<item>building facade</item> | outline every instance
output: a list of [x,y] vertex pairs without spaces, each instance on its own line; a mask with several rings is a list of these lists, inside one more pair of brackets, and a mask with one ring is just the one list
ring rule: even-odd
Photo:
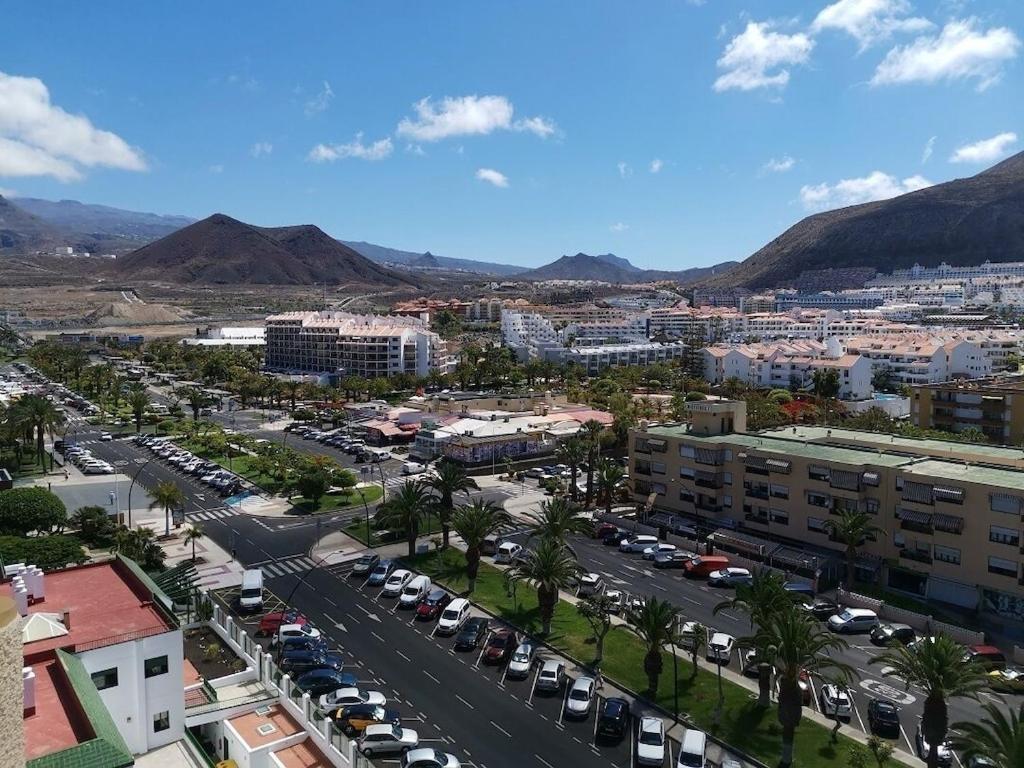
[[914,387],[911,399],[911,419],[915,425],[925,429],[941,429],[959,432],[971,428],[980,429],[991,442],[1006,445],[1019,445],[1024,443],[1024,376],[1002,376],[968,381],[950,381]]

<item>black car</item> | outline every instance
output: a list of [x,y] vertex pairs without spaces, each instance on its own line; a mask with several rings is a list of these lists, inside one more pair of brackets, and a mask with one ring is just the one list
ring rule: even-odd
[[329,669],[341,672],[344,666],[342,655],[335,653],[327,653],[317,650],[293,650],[282,655],[278,664],[281,671],[293,675],[300,675],[311,670],[324,669]]
[[390,724],[396,726],[401,726],[401,717],[399,711],[392,709],[388,709],[381,705],[364,703],[344,706],[338,709],[334,714],[335,721],[340,729],[350,738],[364,731],[369,724]]
[[331,650],[325,640],[321,637],[288,637],[283,640],[280,652],[284,656],[292,652],[301,651],[315,651],[326,654]]
[[368,553],[363,555],[355,561],[351,573],[352,576],[362,575],[364,576],[370,573],[377,565],[381,559],[379,555],[375,553]]
[[833,600],[823,597],[819,597],[810,602],[804,604],[804,610],[808,612],[813,617],[820,620],[826,620],[831,616],[842,612],[843,608]]
[[324,668],[320,668],[304,673],[295,680],[295,685],[301,690],[310,694],[311,698],[316,698],[341,688],[358,687],[358,679],[353,673]]
[[899,708],[889,700],[873,698],[869,702],[867,710],[869,727],[872,732],[882,735],[892,735],[898,738],[900,733],[900,725]]
[[613,697],[605,700],[599,712],[596,727],[596,735],[610,739],[623,739],[626,735],[631,721],[629,703],[625,698]]
[[916,640],[916,632],[913,627],[905,624],[880,624],[871,630],[870,634],[870,638],[873,643],[881,645],[887,645],[893,641],[906,645]]
[[620,542],[627,538],[631,535],[629,531],[619,530],[608,534],[603,537],[602,541],[605,546],[618,546]]
[[472,617],[466,621],[462,629],[456,636],[454,646],[456,650],[469,650],[474,649],[479,646],[487,632],[489,622],[487,618],[479,617]]

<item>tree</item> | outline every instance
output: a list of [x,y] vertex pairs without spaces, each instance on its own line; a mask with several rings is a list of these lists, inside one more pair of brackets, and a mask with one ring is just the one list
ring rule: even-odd
[[128,404],[133,414],[137,433],[141,432],[141,427],[144,414],[149,405],[149,398],[143,388],[133,388],[128,397]]
[[588,451],[587,464],[587,476],[585,506],[589,508],[592,504],[595,470],[600,455],[601,439],[604,429],[604,425],[596,419],[589,419],[583,423],[580,431],[583,434]]
[[47,434],[52,435],[60,425],[64,424],[64,416],[50,400],[39,395],[24,395],[10,409],[7,416],[28,435],[34,435],[35,441],[37,462],[45,469],[45,438]]
[[209,404],[209,400],[205,393],[197,388],[189,388],[185,394],[185,398],[192,412],[193,421],[197,421],[201,410]]
[[858,549],[863,543],[866,538],[873,537],[882,530],[873,523],[872,518],[867,512],[851,509],[844,509],[840,513],[838,518],[831,518],[825,521],[825,528],[832,538],[844,544],[846,548],[846,587],[848,591],[852,591],[854,582],[857,553]]
[[595,649],[594,664],[599,666],[603,659],[604,642],[613,625],[612,618],[617,602],[603,594],[587,597],[576,604],[578,614],[584,618],[590,625],[595,643]]
[[543,538],[535,549],[531,550],[518,560],[508,572],[510,581],[524,581],[537,590],[538,604],[542,626],[541,635],[550,635],[551,622],[558,600],[559,590],[567,588],[575,579],[579,569],[575,559],[569,551],[557,541],[549,538]]
[[153,490],[153,500],[150,507],[161,507],[165,513],[165,535],[170,535],[170,515],[172,508],[182,506],[185,500],[185,494],[174,482],[168,481],[162,481],[157,484]]
[[474,479],[468,476],[464,468],[447,458],[443,458],[435,464],[433,475],[426,480],[425,487],[437,495],[436,507],[440,520],[442,532],[443,547],[448,548],[451,524],[450,519],[454,509],[454,496],[458,493],[464,493],[468,495],[471,490],[477,490],[479,486]]
[[921,726],[924,738],[931,748],[926,760],[929,768],[938,768],[938,746],[945,740],[948,728],[947,700],[954,697],[976,698],[986,685],[985,669],[977,662],[967,659],[964,648],[947,635],[941,634],[935,637],[922,638],[912,648],[899,645],[871,658],[870,663],[883,665],[882,675],[900,680],[904,685],[916,687],[924,691],[925,697]]
[[531,513],[533,522],[529,538],[539,537],[543,540],[550,540],[561,546],[566,546],[568,537],[573,534],[591,535],[593,524],[581,509],[564,498],[559,497],[541,502],[539,513]]
[[606,514],[610,515],[613,502],[616,494],[623,483],[625,476],[625,470],[618,462],[608,459],[602,459],[598,462],[596,479],[598,493],[604,500]]
[[698,660],[700,655],[708,640],[708,632],[707,627],[699,623],[695,623],[690,627],[686,637],[690,645],[692,666],[691,679],[696,679],[698,672]]
[[813,677],[839,683],[852,677],[854,673],[851,667],[835,659],[831,654],[847,648],[846,641],[821,627],[822,626],[792,606],[787,610],[773,614],[768,622],[761,626],[752,638],[742,638],[741,645],[756,648],[763,661],[775,665],[778,681],[778,721],[782,728],[782,754],[779,763],[784,766],[792,765],[795,731],[802,718],[803,710],[799,678],[802,671]]
[[1024,765],[1024,704],[1019,705],[1017,711],[1004,711],[1003,707],[990,703],[985,703],[982,707],[985,713],[980,721],[958,722],[953,724],[953,733],[950,740],[953,747],[959,751],[961,759],[966,765],[971,765],[974,758],[982,758],[993,768],[1019,768]]
[[75,536],[59,535],[30,537],[12,536],[0,536],[0,558],[6,563],[30,563],[46,571],[63,568],[70,564],[82,564],[88,559],[80,542]]
[[324,469],[314,468],[301,473],[295,483],[295,487],[302,496],[310,501],[314,511],[318,506],[320,501],[330,488],[330,478]]
[[511,522],[510,516],[493,502],[477,498],[468,505],[457,507],[451,519],[451,526],[467,547],[465,552],[468,589],[470,594],[474,591],[481,560],[481,549],[485,539],[495,534]]
[[84,506],[77,509],[70,517],[68,521],[71,527],[78,530],[80,538],[91,546],[102,546],[110,544],[117,525],[103,506]]
[[122,525],[115,534],[115,543],[114,550],[125,557],[133,560],[146,570],[158,570],[162,568],[166,554],[156,541],[153,529],[146,527],[135,529],[130,529]]
[[877,768],[884,768],[885,764],[890,760],[894,752],[894,748],[893,744],[875,735],[871,735],[868,740],[868,749],[877,764]]
[[559,446],[556,452],[557,457],[569,465],[570,475],[570,495],[573,502],[577,502],[578,494],[577,478],[579,465],[586,459],[588,449],[582,439],[574,436],[567,439]]
[[666,600],[660,600],[655,597],[651,597],[644,602],[639,610],[631,610],[626,613],[627,626],[643,643],[645,650],[643,665],[648,681],[647,694],[653,697],[657,694],[659,678],[663,667],[662,651],[665,644],[674,639],[680,611]]
[[67,513],[64,503],[55,494],[41,487],[31,486],[15,488],[0,492],[0,535],[25,536],[32,531],[48,532],[66,525]]
[[191,558],[192,562],[195,562],[196,558],[196,553],[195,549],[197,541],[202,538],[205,534],[202,526],[198,524],[192,524],[185,533],[183,538],[186,545],[191,544],[192,551]]
[[406,481],[397,492],[392,494],[386,503],[379,508],[376,518],[382,526],[399,528],[405,532],[408,546],[408,555],[411,559],[415,554],[415,546],[420,528],[433,504],[430,496],[421,483],[414,481]]

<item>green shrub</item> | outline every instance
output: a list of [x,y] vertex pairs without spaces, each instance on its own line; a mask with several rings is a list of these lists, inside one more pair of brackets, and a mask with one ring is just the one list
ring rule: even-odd
[[33,531],[47,532],[67,523],[67,513],[64,504],[55,494],[41,487],[21,487],[0,492],[0,535],[24,536]]
[[87,558],[81,543],[76,537],[68,535],[51,535],[28,538],[15,536],[0,536],[0,556],[6,564],[21,563],[36,565],[44,570],[51,570],[64,567],[71,564],[83,564]]
[[768,395],[768,399],[772,402],[779,405],[793,402],[793,396],[789,391],[782,389],[773,389]]
[[690,402],[706,400],[707,399],[705,394],[700,392],[692,391],[685,394],[685,401]]

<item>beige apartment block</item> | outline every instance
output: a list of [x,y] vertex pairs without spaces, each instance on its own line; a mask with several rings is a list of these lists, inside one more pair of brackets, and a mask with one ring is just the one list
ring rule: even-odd
[[981,379],[951,381],[914,387],[911,402],[911,419],[916,426],[927,429],[943,429],[958,432],[971,427],[979,429],[993,442],[1009,445],[1021,445],[1024,441],[1024,376],[995,376]]
[[1024,453],[1019,449],[897,437],[884,434],[818,427],[794,427],[747,433],[745,403],[732,401],[690,403],[690,423],[641,426],[630,434],[630,472],[637,501],[654,500],[654,510],[673,513],[694,521],[813,551],[832,551],[841,559],[846,547],[829,536],[827,522],[849,508],[870,514],[882,532],[862,543],[859,573],[873,575],[885,586],[927,598],[997,614],[1008,619],[1024,620],[1021,532],[1024,512]]

